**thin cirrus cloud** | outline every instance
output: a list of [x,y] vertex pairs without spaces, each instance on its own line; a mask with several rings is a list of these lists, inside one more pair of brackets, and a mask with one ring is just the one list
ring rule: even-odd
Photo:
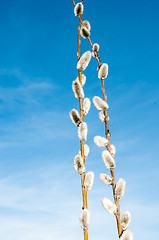
[[[36,78],[30,77],[30,78],[19,70],[0,69],[0,81],[6,86],[0,87],[0,107],[1,115],[7,115],[7,120],[2,118],[0,126],[1,133],[0,148],[11,147],[26,144],[35,144],[60,137],[69,135],[69,130],[65,128],[60,127],[62,120],[66,118],[65,112],[54,109],[55,94],[55,90],[59,89],[58,85],[53,83],[51,79],[45,78]],[[4,81],[4,77],[7,76],[10,80],[11,84]],[[19,84],[14,85],[16,81]],[[8,119],[8,111],[10,115]],[[57,133],[56,129],[60,129]]]
[[40,97],[44,97],[46,95],[51,94],[51,91],[55,90],[57,87],[57,85],[53,84],[50,79],[46,78],[38,78],[29,77],[22,73],[18,70],[0,69],[0,79],[2,83],[3,83],[6,77],[9,78],[10,84],[7,83],[7,80],[5,86],[1,87],[0,88],[0,98],[4,103],[4,107],[6,103],[11,105],[15,104],[17,100],[24,102],[28,103],[26,104],[33,103],[38,103]]
[[[2,239],[11,240],[17,240],[24,239],[28,240],[39,239],[43,240],[44,239],[49,240],[53,237],[63,239],[65,235],[67,235],[65,239],[75,239],[80,240],[82,236],[82,232],[80,228],[79,218],[81,201],[80,196],[76,190],[78,182],[76,180],[76,176],[74,182],[71,181],[72,177],[72,171],[68,171],[71,167],[58,164],[56,164],[57,172],[55,173],[46,167],[42,169],[34,170],[28,172],[24,172],[18,175],[11,176],[7,179],[1,180],[0,185],[1,198],[0,199],[0,207],[3,208],[0,219],[1,227],[0,232]],[[138,239],[142,232],[144,239],[149,240],[150,235],[157,236],[157,230],[154,228],[159,224],[158,222],[157,213],[159,208],[159,204],[150,205],[138,198],[132,199],[126,197],[122,202],[122,213],[126,210],[130,210],[132,214],[132,221],[129,228],[135,232],[134,238]],[[103,210],[100,201],[101,190],[99,187],[99,191],[93,191],[90,197],[89,205],[89,209],[91,213],[90,226],[90,237],[94,240],[98,237],[103,240],[106,239],[117,238],[116,229],[113,216]],[[63,178],[58,173],[58,171],[68,172]],[[32,175],[34,175],[34,177],[29,184],[27,178]],[[146,212],[149,217],[143,220],[143,213]],[[56,186],[51,184],[56,180]],[[150,234],[150,230],[155,231]],[[22,183],[18,180],[23,179]],[[107,196],[106,191],[104,196]],[[28,186],[24,186],[26,183]]]

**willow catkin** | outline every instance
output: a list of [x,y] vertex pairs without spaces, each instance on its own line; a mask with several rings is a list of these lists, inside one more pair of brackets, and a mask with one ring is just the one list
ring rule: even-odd
[[129,211],[125,211],[127,212],[124,212],[122,217],[121,224],[122,229],[125,230],[127,229],[130,223],[131,219],[131,213]]
[[84,26],[88,29],[89,32],[91,29],[91,27],[89,21],[85,20],[83,22]]
[[[89,146],[86,144],[84,144],[84,156],[86,159],[88,155],[90,151],[90,150]],[[81,150],[79,150],[79,155],[81,155]]]
[[[86,81],[86,77],[83,73],[81,76],[81,83],[82,87],[85,85]],[[79,76],[75,79],[78,80],[80,83],[79,79]]]
[[98,70],[98,78],[101,79],[106,78],[108,74],[108,65],[106,63],[102,63],[104,64],[101,64]]
[[90,222],[90,214],[88,210],[89,209],[83,209],[80,214],[80,222],[82,229],[88,229]]
[[90,35],[90,31],[86,28],[88,27],[82,26],[81,31],[81,36],[84,38],[88,38]]
[[87,131],[88,133],[87,127],[87,123],[85,122],[81,122],[83,123],[80,123],[78,130],[78,136],[81,141],[86,141],[87,139]]
[[133,233],[127,230],[125,231],[124,231],[120,238],[120,240],[133,240]]
[[115,196],[119,198],[120,198],[124,195],[125,191],[125,189],[126,181],[124,179],[120,178],[117,183],[116,185],[115,192]]
[[112,144],[110,144],[110,151],[112,156],[115,157],[116,151],[116,149],[114,145]]
[[70,117],[72,121],[75,125],[76,126],[78,127],[81,122],[82,122],[78,112],[76,109],[72,109],[69,115],[70,115]]
[[99,51],[99,46],[96,42],[94,45],[93,43],[93,47],[92,50],[95,51]]
[[104,150],[102,153],[102,157],[105,164],[108,169],[110,168],[114,168],[115,166],[115,161],[111,155],[108,150]]
[[108,140],[106,138],[99,136],[95,136],[94,139],[94,143],[99,147],[106,147],[107,143],[108,145]]
[[80,174],[83,174],[81,173],[85,172],[85,165],[83,161],[83,159],[80,155],[76,155],[74,159],[74,167],[76,171]]
[[74,8],[74,12],[75,16],[83,14],[83,10],[84,8],[82,3],[77,3]]
[[92,52],[88,51],[84,53],[83,54],[79,60],[78,59],[77,65],[77,69],[84,70],[85,70],[89,63],[91,59],[91,53]]
[[107,185],[111,185],[112,183],[112,179],[109,175],[102,173],[100,175],[100,179],[103,183]]
[[80,98],[84,98],[84,92],[82,87],[78,79],[77,79],[73,81],[72,84],[72,89],[74,93],[75,97],[75,98],[79,99]]
[[103,111],[100,111],[98,115],[99,119],[103,122],[105,121],[105,116]]
[[112,202],[108,199],[107,198],[103,198],[102,200],[102,204],[103,206],[109,213],[114,214],[117,212],[117,206]]
[[90,109],[91,103],[90,99],[89,98],[85,98],[83,101],[83,104],[82,109],[85,115],[87,115]]
[[99,97],[97,96],[96,95],[93,99],[93,102],[95,106],[98,110],[105,110],[109,108],[108,104],[103,100]]
[[87,190],[91,190],[92,186],[93,186],[94,178],[94,172],[90,171],[86,173],[84,182],[84,186]]

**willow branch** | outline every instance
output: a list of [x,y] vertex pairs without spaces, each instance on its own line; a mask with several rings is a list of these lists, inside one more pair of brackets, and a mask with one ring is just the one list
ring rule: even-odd
[[[82,209],[88,208],[87,207],[87,191],[84,186],[85,174],[86,173],[82,173],[81,176],[82,189],[83,203]],[[81,59],[80,58],[80,35],[82,19],[82,15],[79,15],[79,19],[78,34],[78,45],[77,60]],[[83,123],[84,117],[84,113],[82,108],[83,104],[82,102],[82,98],[79,98],[80,112],[80,116]],[[81,152],[81,155],[83,159],[84,164],[85,163],[84,150],[84,141],[80,141],[81,149],[80,148]],[[84,229],[84,240],[88,240],[88,229]],[[82,70],[79,69],[78,72],[79,76],[79,80],[82,85]],[[74,0],[73,1],[74,6],[75,4]],[[82,2],[83,4],[83,1]]]

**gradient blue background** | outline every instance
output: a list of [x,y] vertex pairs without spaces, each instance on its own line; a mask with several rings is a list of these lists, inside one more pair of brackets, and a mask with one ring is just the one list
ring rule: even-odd
[[[82,203],[80,177],[75,171],[73,165],[74,157],[78,152],[80,146],[76,128],[69,118],[69,113],[72,108],[78,108],[78,101],[74,97],[72,90],[72,82],[77,76],[76,62],[78,17],[74,16],[74,8],[71,1],[27,0],[6,0],[0,2],[0,165],[0,240],[50,240],[54,239],[77,240],[83,239],[83,234],[79,224],[79,217]],[[84,1],[84,11],[83,20],[89,20],[91,24],[91,38],[93,43],[97,42],[100,46],[99,54],[102,62],[106,62],[109,66],[109,76],[105,82],[108,99],[110,121],[111,141],[116,147],[116,179],[123,177],[127,182],[125,195],[121,200],[121,213],[128,209],[132,214],[132,221],[129,228],[134,234],[134,240],[142,240],[159,239],[159,202],[158,181],[159,175],[159,126],[159,33],[158,29],[159,17],[159,2],[155,0],[125,1],[108,1]],[[117,234],[115,218],[104,210],[100,201],[104,197],[112,198],[111,188],[104,185],[99,181],[99,173],[107,171],[101,157],[102,149],[97,148],[93,142],[93,136],[98,135],[104,136],[104,127],[98,118],[98,112],[92,104],[91,110],[85,119],[88,125],[88,144],[91,150],[86,162],[87,171],[91,170],[95,172],[95,180],[93,188],[88,194],[88,206],[91,213],[91,221],[89,231],[90,240],[106,240],[117,239]],[[100,81],[97,77],[97,61],[93,58],[84,73],[88,78],[84,89],[85,95],[91,99],[96,95],[101,96],[101,86]],[[83,52],[91,49],[87,40],[82,39],[81,50]]]

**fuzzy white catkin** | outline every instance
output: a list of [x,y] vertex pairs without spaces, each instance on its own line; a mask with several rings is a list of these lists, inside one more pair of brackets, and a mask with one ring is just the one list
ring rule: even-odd
[[84,112],[84,113],[86,116],[88,112],[89,112],[91,104],[91,102],[89,98],[85,98],[83,102],[83,107],[82,108]]
[[[84,144],[84,156],[86,159],[88,155],[90,151],[90,150],[89,146],[86,144]],[[79,155],[81,155],[81,150],[79,150]]]
[[96,42],[94,45],[93,43],[93,47],[92,50],[95,51],[99,51],[99,46]]
[[102,204],[105,209],[110,213],[113,214],[115,214],[117,210],[117,206],[112,202],[108,199],[107,198],[103,198],[102,200]]
[[84,26],[82,26],[81,31],[81,36],[84,38],[88,38],[90,35],[90,33],[88,29]]
[[84,26],[88,29],[89,32],[91,29],[91,27],[89,21],[85,20],[83,22]]
[[92,57],[95,57],[95,55],[93,51],[92,51],[91,55],[92,53]]
[[125,187],[126,183],[124,179],[120,178],[117,183],[116,185],[115,192],[116,197],[120,198],[124,195],[125,191]]
[[86,81],[86,77],[83,73],[81,76],[82,86],[84,86]]
[[108,65],[105,63],[101,64],[101,65],[98,70],[98,77],[99,79],[104,78],[106,78],[108,74]]
[[112,179],[109,175],[102,173],[100,175],[100,179],[103,183],[107,185],[111,185],[112,183]]
[[105,121],[105,116],[103,111],[100,111],[98,115],[99,119],[103,122]]
[[128,227],[130,223],[131,219],[131,215],[129,211],[126,211],[125,213],[124,211],[121,222],[121,227],[124,229],[122,230],[126,230]]
[[84,98],[84,92],[82,87],[78,79],[77,79],[73,81],[72,85],[72,89],[76,98],[79,99],[80,98]]
[[94,178],[94,173],[92,171],[88,171],[90,172],[87,172],[86,176],[85,174],[84,186],[86,189],[91,190],[92,186],[93,186]]
[[83,10],[84,8],[82,3],[77,3],[74,8],[74,12],[75,16],[83,14]]
[[74,167],[76,171],[80,174],[83,174],[81,173],[85,172],[85,166],[83,162],[83,159],[80,155],[76,155],[74,159]]
[[[103,122],[105,121],[105,118],[104,111],[100,111],[98,115],[99,119]],[[109,121],[109,116],[107,116],[107,121]]]
[[114,157],[116,153],[116,149],[114,145],[112,143],[110,146],[110,151],[112,156]]
[[90,219],[90,214],[88,210],[89,209],[83,209],[80,214],[80,222],[82,229],[87,229],[89,227]]
[[97,96],[96,95],[93,99],[93,102],[95,106],[98,110],[104,110],[109,108],[107,107],[109,107],[107,103],[99,97]]
[[120,238],[120,240],[133,240],[133,233],[127,230],[126,232],[125,230]]
[[114,168],[115,166],[115,161],[111,155],[108,150],[104,150],[102,153],[102,157],[105,164],[108,169],[110,168]]
[[72,121],[75,125],[76,126],[78,127],[81,122],[82,122],[78,112],[76,109],[72,109],[70,113],[70,117]]
[[[82,88],[85,84],[86,80],[86,77],[83,73],[81,76],[81,80],[82,84],[81,82]],[[78,80],[80,83],[79,78],[80,77],[77,77],[76,80]]]
[[104,147],[108,144],[108,140],[106,138],[99,136],[95,136],[94,139],[94,143],[99,147]]
[[84,53],[81,57],[77,63],[77,69],[85,70],[89,63],[91,59],[91,53],[92,52],[88,51]]
[[87,139],[87,135],[88,129],[87,131],[87,126],[86,122],[82,122],[79,126],[78,131],[78,136],[81,141],[86,141]]

